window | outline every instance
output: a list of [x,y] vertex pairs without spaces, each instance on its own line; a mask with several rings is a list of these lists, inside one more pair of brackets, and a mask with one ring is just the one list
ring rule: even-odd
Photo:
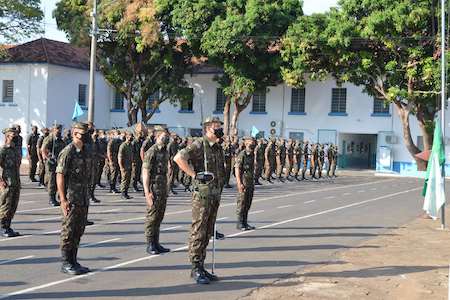
[[295,140],[303,141],[304,137],[304,133],[302,132],[290,132],[289,134],[289,138]]
[[86,100],[87,96],[86,95],[87,89],[87,85],[85,84],[79,84],[78,93],[78,102],[80,106],[85,107],[86,107]]
[[223,92],[223,89],[219,88],[217,88],[216,97],[216,107],[215,111],[218,112],[223,112],[226,100],[226,97]]
[[390,113],[390,109],[389,104],[385,103],[382,99],[374,98],[373,107],[373,113],[376,114],[388,114]]
[[[160,92],[159,90],[153,93],[153,94],[149,96],[147,103],[147,110],[149,110],[153,109],[153,107],[154,103],[159,101],[160,99]],[[159,107],[156,111],[158,112],[159,111]]]
[[122,94],[118,91],[116,91],[114,95],[113,102],[113,107],[111,107],[115,110],[123,110],[124,108],[124,98]]
[[193,112],[193,89],[191,88],[187,88],[186,91],[186,98],[181,100],[180,101],[180,112]]
[[298,113],[304,113],[305,111],[305,89],[303,88],[299,89],[292,89],[291,102],[291,112]]
[[3,92],[2,101],[5,102],[13,102],[14,88],[14,81],[12,80],[3,80]]
[[253,94],[253,99],[252,112],[261,113],[265,113],[266,111],[266,92],[264,91],[258,91]]
[[333,88],[332,91],[332,96],[331,113],[346,113],[346,100],[347,92],[346,88]]

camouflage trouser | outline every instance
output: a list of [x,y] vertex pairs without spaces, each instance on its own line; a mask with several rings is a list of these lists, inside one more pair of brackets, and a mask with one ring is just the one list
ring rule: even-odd
[[48,193],[51,196],[55,196],[56,194],[57,189],[56,180],[56,166],[53,166],[47,161],[45,165],[45,179],[44,183],[46,184]]
[[120,169],[118,163],[112,163],[114,164],[109,164],[109,169],[108,167],[110,174],[109,181],[110,185],[114,186],[115,188],[117,181],[117,179],[119,175]]
[[121,169],[121,179],[120,190],[123,194],[124,193],[128,192],[129,186],[130,186],[131,176],[132,169],[131,168]]
[[277,157],[276,160],[276,176],[277,178],[281,178],[284,165],[283,164],[280,157]]
[[45,170],[45,165],[43,160],[39,160],[38,169],[39,180],[40,184],[44,184]]
[[310,171],[310,175],[312,178],[316,178],[316,172],[318,168],[318,162],[314,160],[311,160]]
[[78,249],[80,242],[81,237],[84,233],[85,228],[87,219],[88,211],[88,206],[79,206],[71,205],[69,213],[66,217],[63,216],[62,224],[62,228],[60,238],[60,245],[61,251],[69,252]]
[[293,166],[292,170],[293,176],[297,178],[298,175],[300,170],[300,163],[298,159],[294,159],[293,162]]
[[305,177],[307,170],[308,163],[308,159],[303,158],[305,159],[303,159],[302,174],[302,179],[305,179]]
[[12,187],[10,186],[0,190],[0,219],[1,227],[6,229],[10,227],[12,220],[14,216],[18,205],[20,194],[20,184],[19,187]]
[[243,193],[238,193],[237,200],[237,204],[236,211],[239,224],[240,223],[245,222],[247,221],[248,213],[250,209],[252,202],[254,191],[254,187],[252,186],[250,187],[245,187],[245,189]]
[[227,157],[226,159],[225,157],[225,185],[229,185],[230,177],[231,177],[232,167],[232,159],[231,157]]
[[266,159],[265,166],[265,179],[267,180],[271,179],[271,177],[275,169],[275,164],[277,164],[273,161],[267,161]]
[[98,167],[96,177],[95,175],[96,180],[96,184],[100,184],[101,183],[101,179],[105,166],[105,160],[106,159],[102,158],[100,159],[99,160]]
[[99,167],[99,160],[97,159],[93,159],[92,166],[91,174],[91,178],[89,188],[90,195],[93,196],[97,183],[97,176]]
[[139,160],[134,162],[132,166],[132,182],[133,186],[136,186],[139,181],[140,183],[141,179],[142,162],[139,158]]
[[160,230],[160,226],[163,220],[166,208],[167,202],[167,191],[163,188],[160,193],[155,193],[156,189],[152,189],[153,191],[153,204],[151,208],[147,208],[147,213],[145,222],[144,226],[147,243],[149,243],[157,241],[159,236]]
[[189,257],[192,264],[203,264],[206,257],[206,250],[210,239],[214,233],[214,225],[216,220],[218,208],[220,203],[220,194],[214,195],[210,195],[206,198],[201,196],[200,191],[194,191],[192,201],[192,221],[189,240]]
[[332,161],[329,165],[330,165],[331,175],[331,176],[335,176],[336,166],[336,164],[337,166],[336,161]]
[[285,177],[288,178],[291,174],[293,166],[293,160],[289,159],[286,160],[285,171]]
[[175,185],[175,181],[178,180],[179,167],[178,166],[174,161],[171,161],[171,165],[169,177],[169,189],[173,188]]
[[318,169],[318,177],[321,178],[322,176],[322,174],[324,163],[323,161],[319,160],[317,165]]
[[259,160],[259,161],[256,162],[255,167],[255,174],[254,172],[255,177],[255,181],[257,181],[261,178],[264,165],[264,161]]
[[38,161],[39,161],[37,156],[30,156],[29,163],[29,177],[30,179],[34,179],[36,174],[37,167]]

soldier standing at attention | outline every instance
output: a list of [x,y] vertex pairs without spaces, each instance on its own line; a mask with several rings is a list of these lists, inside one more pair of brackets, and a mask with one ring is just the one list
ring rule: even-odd
[[19,161],[20,157],[16,149],[15,143],[19,142],[18,135],[16,129],[13,127],[4,129],[3,133],[5,136],[4,146],[0,148],[0,166],[1,170],[0,185],[0,219],[2,234],[5,237],[15,237],[20,235],[19,232],[14,231],[11,227],[11,223],[16,211],[19,201],[21,184],[19,170],[20,166]]
[[175,185],[175,180],[177,179],[179,171],[178,165],[173,161],[173,159],[178,152],[179,148],[179,144],[178,137],[176,133],[172,133],[171,135],[171,139],[168,145],[167,146],[167,150],[169,154],[169,162],[170,166],[169,171],[169,189],[172,194],[176,195],[177,193],[178,192],[174,191]]
[[294,178],[298,181],[300,180],[298,176],[299,174],[302,160],[302,156],[303,152],[302,145],[301,141],[296,141],[293,150],[293,164],[294,164],[293,168],[293,172]]
[[120,145],[118,153],[118,163],[120,168],[121,176],[121,182],[120,186],[121,196],[122,199],[130,199],[132,198],[128,195],[128,191],[131,179],[132,164],[133,158],[133,151],[131,143],[133,139],[133,135],[129,132],[125,132],[125,141]]
[[97,185],[97,177],[98,171],[100,167],[100,161],[102,158],[102,156],[100,152],[100,142],[98,138],[98,131],[95,130],[91,131],[88,128],[88,132],[92,141],[89,141],[92,143],[88,146],[91,148],[90,151],[92,159],[92,173],[90,185],[90,200],[95,203],[100,203],[100,199],[99,201],[95,196],[95,189]]
[[148,131],[148,135],[144,142],[143,143],[140,150],[140,155],[142,162],[145,156],[145,153],[150,147],[154,145],[155,141],[155,138],[153,129],[152,129]]
[[98,157],[99,161],[98,164],[98,168],[96,176],[96,183],[99,187],[104,188],[105,186],[101,183],[101,179],[105,165],[106,161],[107,145],[107,139],[103,130],[99,130],[98,133]]
[[136,130],[134,138],[131,144],[132,146],[133,153],[132,176],[132,185],[135,192],[139,192],[141,191],[138,186],[138,183],[142,181],[141,180],[142,160],[140,154],[140,150],[145,139],[145,127],[141,125],[137,125],[140,127],[135,129]]
[[116,188],[117,179],[119,174],[118,153],[120,145],[122,142],[118,135],[118,131],[114,130],[111,134],[111,136],[107,146],[107,154],[109,170],[110,176],[109,175],[110,192],[115,193],[119,193]]
[[287,143],[286,149],[285,168],[285,178],[290,181],[291,181],[291,175],[294,163],[294,147],[293,140],[291,139],[289,139]]
[[15,144],[15,146],[20,158],[19,163],[20,166],[22,159],[22,151],[23,139],[21,135],[21,126],[17,124],[13,125],[13,127],[14,128],[15,128],[17,135],[17,140]]
[[306,180],[306,173],[309,160],[310,153],[309,152],[309,142],[307,141],[305,141],[303,151],[303,157],[302,176],[302,180]]
[[318,160],[319,156],[318,143],[317,143],[313,145],[311,150],[310,165],[310,175],[312,179],[317,179],[316,174],[316,172],[318,168]]
[[[221,121],[216,117],[209,117],[203,122],[204,132],[204,136],[182,150],[175,156],[174,160],[178,165],[186,174],[194,179],[193,185],[194,189],[192,201],[192,221],[189,242],[189,254],[192,265],[191,277],[199,284],[207,284],[211,281],[215,281],[219,278],[205,270],[204,263],[206,256],[206,250],[210,239],[214,233],[214,225],[216,221],[217,214],[224,182],[225,171],[223,149],[217,142],[224,135]],[[188,164],[192,162],[192,167]]]
[[265,180],[272,183],[272,174],[274,173],[276,166],[276,156],[275,158],[276,152],[276,146],[273,138],[272,137],[269,141],[265,150]]
[[237,229],[244,231],[256,229],[254,227],[249,225],[247,221],[248,217],[248,213],[252,202],[254,191],[254,171],[255,154],[254,156],[255,143],[253,137],[244,137],[245,147],[238,155],[235,162],[235,168],[238,192],[237,203],[237,216],[238,218]]
[[231,186],[229,183],[231,175],[232,169],[233,151],[233,147],[232,145],[230,136],[225,136],[223,145],[222,145],[224,153],[225,169],[225,188],[231,188]]
[[47,128],[40,129],[44,135],[40,136],[37,142],[37,153],[39,161],[38,168],[39,182],[39,186],[43,186],[44,185],[45,171],[45,163],[42,155],[42,151],[41,151],[44,139],[49,135],[49,129]]
[[42,155],[45,161],[45,172],[46,178],[47,190],[49,194],[49,204],[53,206],[59,206],[60,204],[56,199],[57,186],[56,183],[56,172],[57,158],[59,154],[64,148],[66,145],[63,140],[61,135],[62,131],[62,125],[56,123],[53,127],[52,133],[43,141],[42,150]]
[[323,144],[319,144],[318,147],[318,177],[319,179],[322,178],[322,172],[324,167],[325,161],[325,153],[324,146]]
[[27,141],[27,146],[29,165],[29,177],[32,183],[33,182],[38,182],[35,177],[36,174],[37,164],[39,160],[38,156],[38,152],[37,143],[40,136],[38,132],[38,130],[37,126],[32,126],[32,131],[30,135],[28,136]]
[[170,156],[168,151],[169,135],[166,129],[160,126],[155,126],[154,132],[156,133],[156,143],[146,151],[143,162],[142,171],[144,191],[147,204],[147,214],[145,224],[145,234],[147,242],[147,253],[154,255],[168,252],[171,250],[164,247],[159,243],[160,227],[163,220],[167,204],[168,190],[168,182],[169,162]]
[[[279,182],[284,182],[283,177],[282,179],[282,174],[285,161],[285,150],[284,139],[280,138],[279,139],[276,144],[276,153],[275,151],[276,159],[276,176]],[[283,160],[283,156],[284,154],[284,158]]]
[[77,254],[82,234],[83,235],[87,221],[89,202],[89,189],[92,173],[91,169],[92,159],[86,144],[90,138],[87,125],[83,123],[75,123],[72,127],[72,141],[68,146],[63,149],[58,158],[58,164],[56,168],[58,191],[61,202],[61,210],[63,215],[60,246],[62,257],[62,263],[61,272],[71,275],[78,275],[86,273],[90,271],[89,269],[80,265],[77,261]]
[[257,185],[262,185],[259,181],[262,175],[262,173],[264,166],[264,156],[265,158],[264,151],[265,153],[264,140],[260,138],[257,145],[256,146],[254,151],[255,157],[254,179],[254,184]]

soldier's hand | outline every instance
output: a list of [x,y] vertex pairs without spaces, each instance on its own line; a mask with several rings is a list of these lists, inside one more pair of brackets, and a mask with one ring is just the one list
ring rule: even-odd
[[65,217],[67,217],[70,211],[70,207],[69,203],[65,198],[63,201],[62,199],[60,204],[62,212]]
[[5,181],[6,180],[0,179],[0,188],[3,189],[7,187],[7,185]]
[[149,209],[150,208],[153,206],[153,199],[154,201],[153,195],[152,193],[148,193],[146,196],[146,201]]

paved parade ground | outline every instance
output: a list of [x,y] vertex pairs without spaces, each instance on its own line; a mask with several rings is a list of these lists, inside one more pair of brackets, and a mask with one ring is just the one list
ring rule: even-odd
[[[146,204],[142,194],[130,193],[132,200],[121,200],[119,195],[108,194],[106,190],[98,189],[96,195],[103,202],[90,206],[89,217],[96,225],[87,227],[78,256],[81,264],[91,268],[91,273],[73,278],[60,272],[60,258],[59,243],[60,215],[59,208],[49,207],[46,192],[24,179],[19,206],[12,227],[24,235],[16,238],[0,238],[0,298],[23,299],[150,299],[235,299],[248,294],[251,290],[285,277],[306,266],[339,263],[335,256],[336,252],[357,247],[363,241],[377,236],[406,223],[420,215],[422,201],[421,192],[423,179],[376,177],[372,175],[356,176],[352,174],[330,180],[278,183],[257,187],[248,222],[258,228],[254,231],[240,232],[235,227],[235,189],[226,189],[223,195],[218,218],[218,229],[228,237],[224,240],[217,241],[216,268],[221,281],[205,285],[196,285],[189,277],[191,267],[187,255],[187,240],[191,219],[190,194],[178,189],[179,195],[169,197],[168,204],[160,238],[163,245],[172,249],[170,254],[147,256],[143,226]],[[209,251],[207,261],[210,270],[211,255]]]

